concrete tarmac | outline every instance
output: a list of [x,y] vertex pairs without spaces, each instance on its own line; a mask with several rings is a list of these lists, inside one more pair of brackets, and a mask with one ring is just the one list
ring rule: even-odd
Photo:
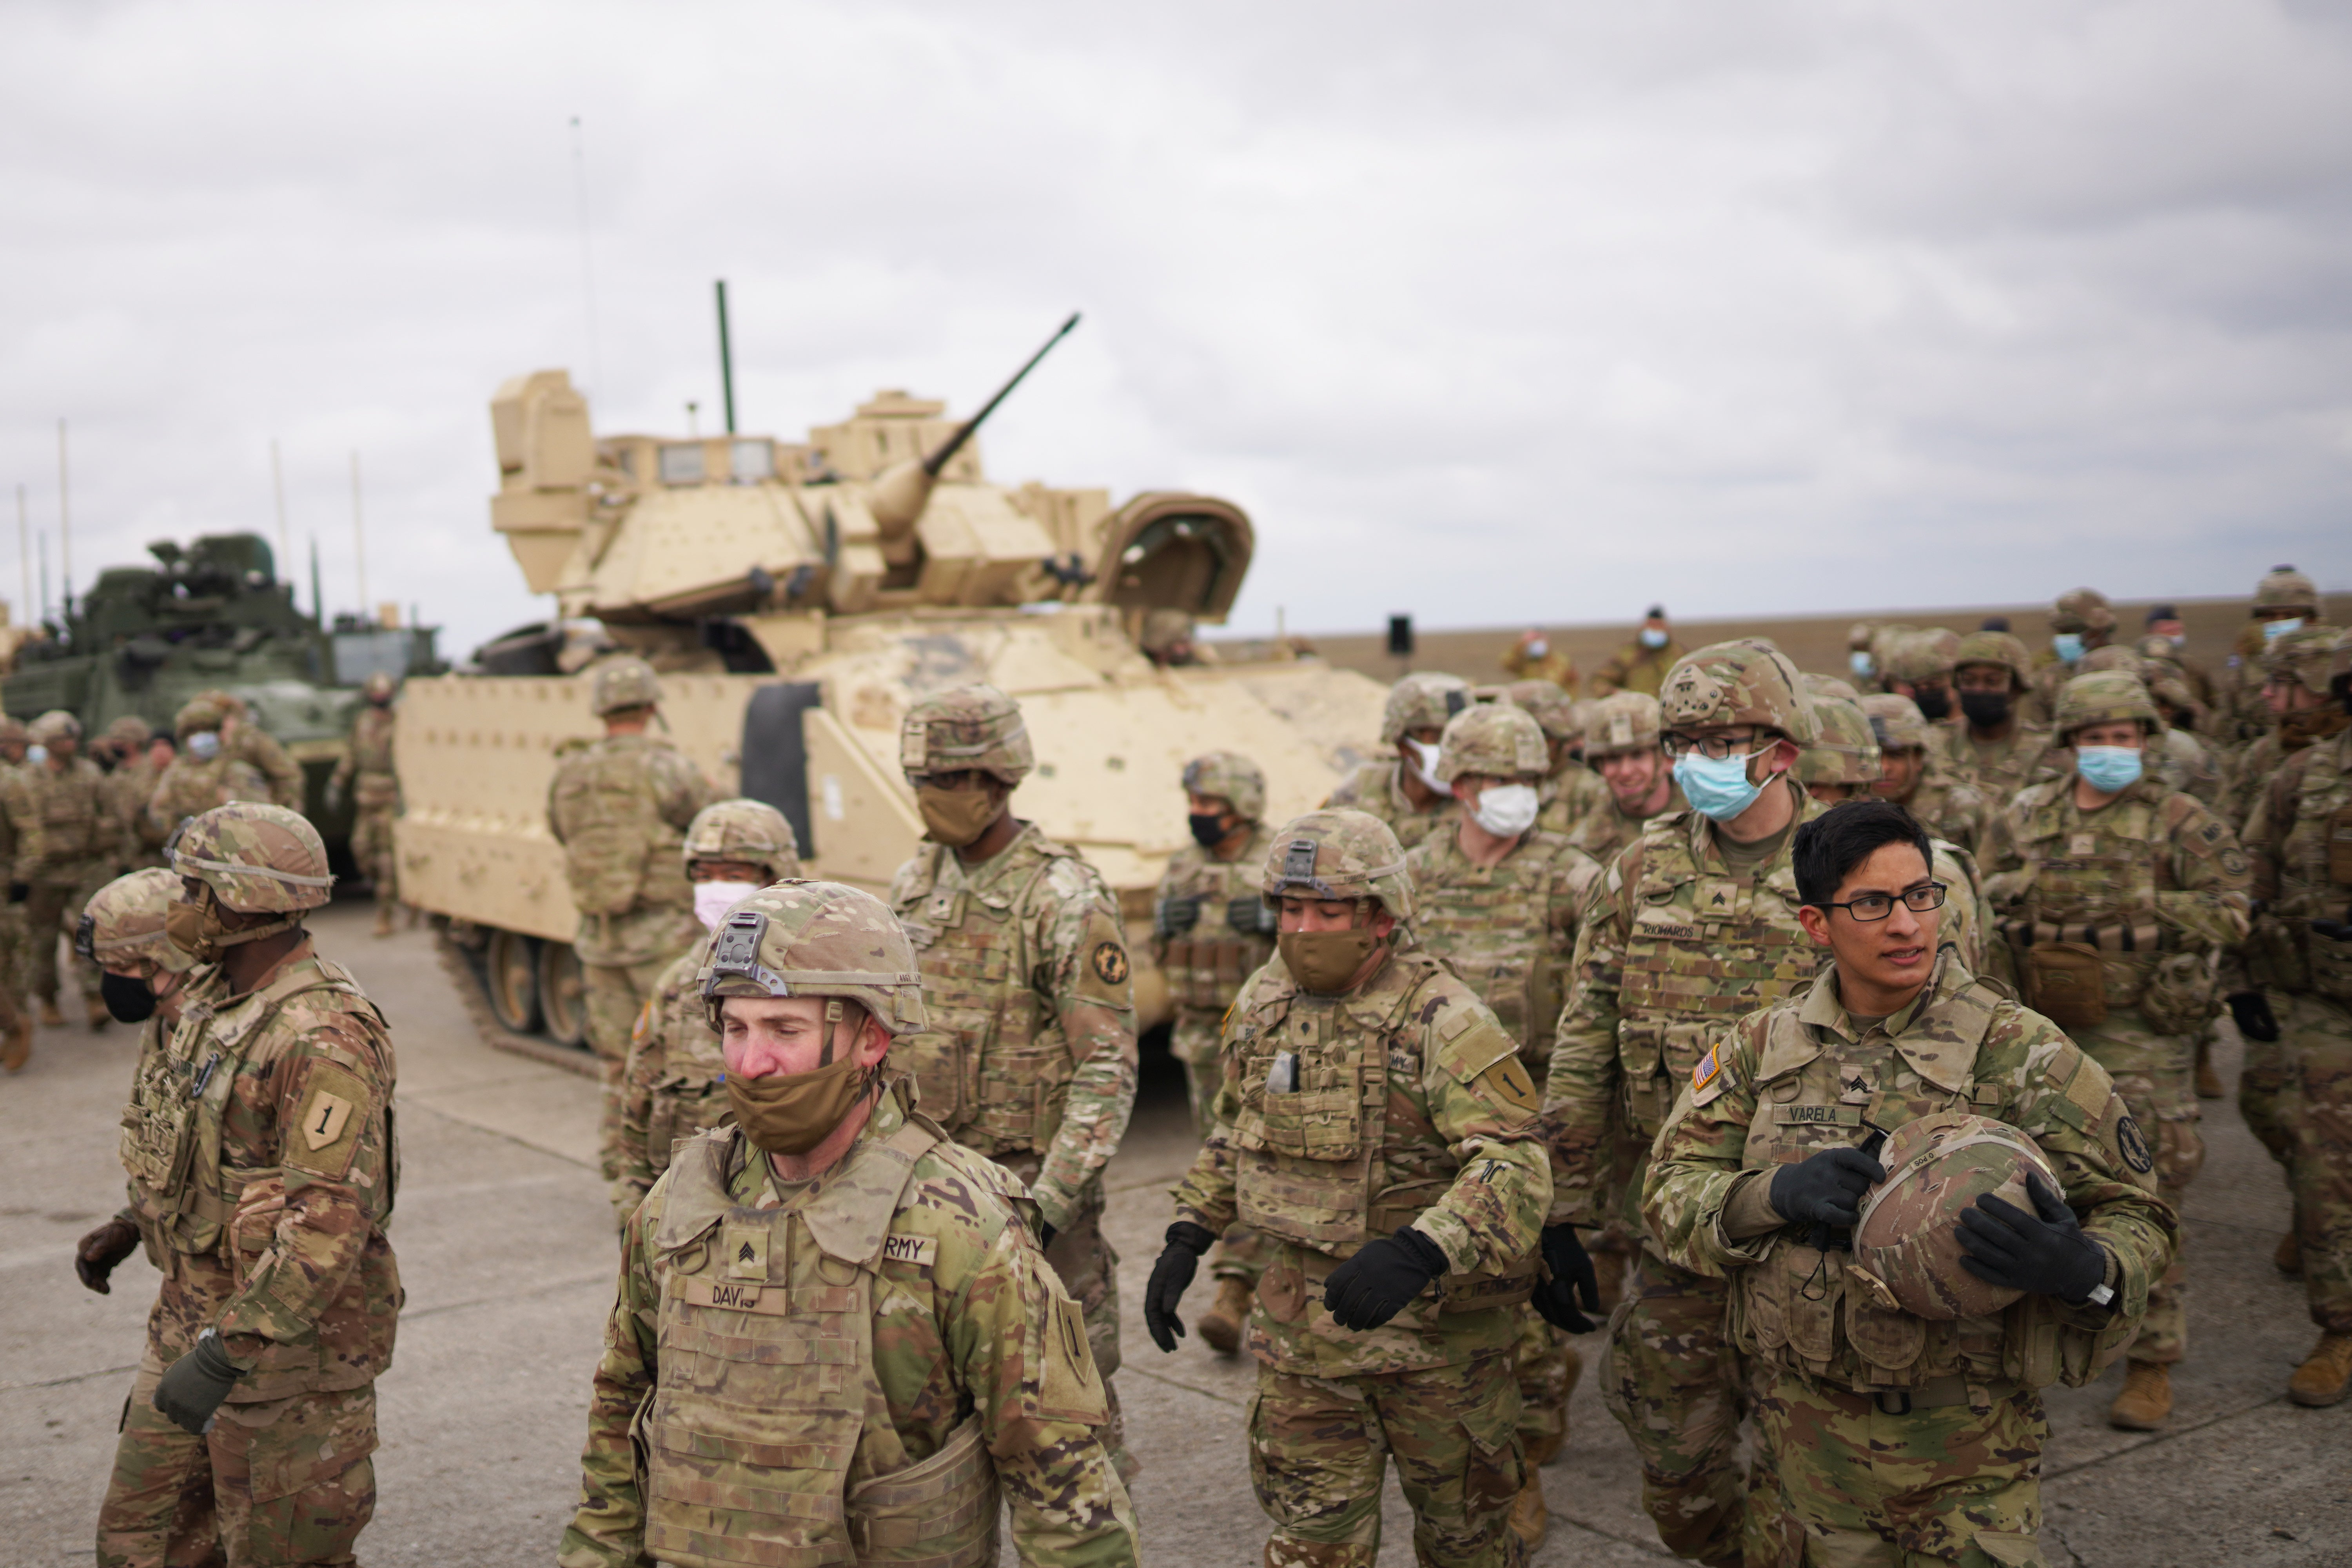
[[[595,1084],[576,1072],[488,1048],[423,930],[372,941],[365,904],[327,910],[315,922],[322,950],[352,966],[391,1019],[399,1055],[403,1178],[393,1234],[408,1297],[394,1365],[381,1385],[380,1504],[360,1555],[373,1564],[548,1564],[574,1501],[586,1394],[612,1289],[614,1221],[594,1170]],[[2281,1179],[2227,1100],[2205,1104],[2209,1161],[2189,1199],[2192,1340],[2169,1429],[2153,1436],[2110,1431],[2101,1417],[2120,1374],[2084,1390],[2052,1390],[2045,1542],[2052,1563],[2100,1568],[2352,1563],[2352,1403],[2315,1412],[2286,1401],[2285,1378],[2314,1340],[2299,1287],[2269,1263],[2287,1215]],[[82,1289],[70,1268],[73,1242],[122,1202],[116,1129],[135,1052],[135,1030],[43,1029],[31,1065],[0,1089],[0,1566],[70,1564],[93,1558],[94,1521],[152,1293],[152,1271],[134,1254],[103,1298]],[[1259,1561],[1265,1524],[1252,1495],[1242,1432],[1253,1371],[1190,1340],[1164,1357],[1142,1332],[1139,1298],[1168,1216],[1166,1190],[1192,1152],[1180,1090],[1155,1077],[1110,1175],[1109,1232],[1120,1253],[1126,1366],[1118,1377],[1133,1448],[1146,1468],[1135,1489],[1149,1556],[1162,1563],[1236,1564]],[[1651,1564],[1664,1559],[1639,1507],[1636,1462],[1587,1383],[1572,1401],[1569,1447],[1543,1477],[1555,1520],[1540,1564]],[[1381,1565],[1412,1563],[1409,1518],[1391,1482]],[[1211,1300],[1205,1270],[1186,1305],[1197,1312]],[[2224,1077],[2237,1066],[2225,1025]]]

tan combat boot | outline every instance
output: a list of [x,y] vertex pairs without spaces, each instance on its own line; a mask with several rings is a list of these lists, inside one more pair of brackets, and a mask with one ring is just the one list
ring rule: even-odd
[[2298,1234],[2294,1229],[2289,1229],[2284,1236],[2273,1255],[2274,1265],[2281,1273],[2291,1278],[2300,1278],[2304,1272]]
[[1217,1296],[1212,1308],[1194,1325],[1204,1342],[1219,1353],[1230,1355],[1237,1352],[1241,1345],[1242,1331],[1252,1304],[1253,1291],[1249,1282],[1237,1277],[1228,1276],[1219,1279]]
[[2211,1062],[2210,1056],[2213,1042],[2210,1033],[2197,1043],[2195,1061],[2195,1090],[2198,1097],[2204,1100],[2219,1100],[2224,1098],[2224,1088]]
[[2298,1405],[2315,1407],[2332,1405],[2343,1400],[2352,1388],[2352,1334],[2325,1332],[2306,1361],[2294,1373],[2289,1384],[2290,1398]]
[[389,904],[379,902],[376,907],[376,915],[372,933],[376,938],[387,937],[394,933],[394,920],[393,907]]
[[5,1042],[0,1042],[0,1067],[11,1074],[20,1071],[29,1059],[33,1045],[33,1024],[29,1015],[20,1015],[18,1023],[7,1032]]
[[2173,1397],[2169,1384],[2168,1364],[2135,1360],[2128,1361],[2126,1385],[2110,1405],[2107,1418],[2110,1426],[2123,1430],[2157,1431],[2171,1412]]
[[1540,1467],[1555,1457],[1563,1445],[1559,1438],[1547,1436],[1531,1440],[1527,1446],[1525,1459],[1525,1479],[1512,1506],[1508,1525],[1531,1555],[1542,1543],[1548,1533],[1549,1515],[1540,1482]]
[[50,1027],[62,1027],[65,1022],[54,997],[45,997],[39,1001],[40,1025]]

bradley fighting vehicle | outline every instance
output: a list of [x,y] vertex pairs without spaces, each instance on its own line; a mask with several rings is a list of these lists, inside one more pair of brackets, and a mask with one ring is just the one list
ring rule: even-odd
[[[950,423],[941,404],[888,390],[799,443],[734,435],[688,439],[593,434],[586,402],[560,370],[509,380],[491,402],[500,485],[490,509],[533,593],[555,595],[567,623],[587,619],[662,671],[668,735],[728,794],[767,799],[792,821],[809,873],[883,891],[924,831],[898,761],[900,717],[920,694],[985,679],[1020,700],[1039,764],[1014,796],[1014,810],[1087,857],[1118,894],[1133,941],[1141,1024],[1165,1017],[1165,984],[1144,952],[1152,893],[1167,856],[1189,839],[1179,772],[1186,758],[1219,747],[1249,754],[1266,771],[1271,821],[1310,808],[1375,745],[1385,690],[1313,658],[1160,668],[1139,650],[1139,628],[1155,608],[1223,621],[1251,563],[1253,524],[1237,506],[1202,495],[1147,491],[1114,508],[1106,491],[991,481],[971,436],[1020,375],[969,421]],[[492,1010],[505,1026],[577,1045],[583,1036],[573,906],[545,807],[558,747],[603,731],[587,709],[585,675],[559,673],[560,628],[530,628],[482,649],[483,672],[409,682],[395,732],[404,810],[396,828],[402,897],[441,915],[481,959]]]

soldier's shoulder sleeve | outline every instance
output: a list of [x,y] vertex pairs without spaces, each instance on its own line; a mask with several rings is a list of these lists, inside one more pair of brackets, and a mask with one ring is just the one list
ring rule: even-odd
[[264,1038],[256,1044],[255,1059],[273,1062],[280,1090],[281,1166],[332,1181],[344,1176],[371,1126],[392,1098],[395,1079],[389,1037],[378,1012],[356,988],[320,987],[290,998],[263,1027]]
[[941,1296],[956,1297],[965,1290],[1006,1227],[1015,1223],[1015,1201],[1006,1185],[1019,1186],[1007,1172],[956,1143],[937,1143],[919,1160],[884,1246],[884,1267],[924,1277]]
[[1532,1084],[1517,1060],[1517,1044],[1475,992],[1449,970],[1432,961],[1430,972],[1415,989],[1410,1003],[1410,1016],[1422,1036],[1424,1060],[1465,1087],[1480,1084],[1498,1064],[1507,1060],[1517,1071],[1516,1081],[1496,1086],[1507,1091],[1521,1086],[1529,1109],[1533,1110],[1536,1097]]

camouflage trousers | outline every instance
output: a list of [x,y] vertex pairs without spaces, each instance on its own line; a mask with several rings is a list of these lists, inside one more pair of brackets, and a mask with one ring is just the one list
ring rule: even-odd
[[164,1363],[152,1349],[143,1358],[126,1405],[114,1465],[99,1517],[96,1558],[100,1568],[268,1568],[282,1564],[354,1563],[353,1546],[373,1513],[375,1485],[371,1456],[377,1442],[373,1386],[222,1406],[211,1434],[188,1435],[152,1408],[152,1399]]
[[397,903],[397,859],[394,852],[394,824],[397,814],[394,805],[362,805],[355,814],[350,842],[352,858],[372,886],[376,903],[384,908]]
[[[1238,1279],[1255,1289],[1269,1261],[1271,1247],[1255,1229],[1237,1222],[1228,1226],[1208,1257],[1210,1275],[1216,1279]],[[1196,1135],[1205,1139],[1213,1123],[1213,1105],[1218,1086],[1218,1075],[1213,1061],[1200,1066],[1188,1057],[1184,1062]]]
[[1554,1328],[1530,1309],[1523,1312],[1513,1358],[1520,1410],[1517,1429],[1527,1452],[1537,1463],[1548,1458],[1563,1446],[1568,1430],[1567,1403],[1581,1364],[1568,1335]]
[[1247,1418],[1252,1476],[1258,1501],[1276,1524],[1263,1560],[1268,1568],[1370,1568],[1379,1555],[1385,1466],[1393,1458],[1403,1496],[1413,1512],[1415,1560],[1427,1568],[1517,1568],[1525,1552],[1507,1522],[1524,1476],[1512,1357],[1490,1354],[1465,1363],[1406,1373],[1328,1378],[1281,1373],[1262,1364]]
[[2309,1310],[2315,1323],[2330,1333],[2352,1333],[2352,1008],[2315,995],[2273,994],[2292,1071],[2282,1106],[2288,1140],[2287,1164]]
[[[1066,1227],[1057,1231],[1045,1251],[1045,1258],[1082,1310],[1091,1350],[1103,1383],[1108,1414],[1099,1434],[1123,1480],[1132,1481],[1141,1468],[1124,1443],[1124,1416],[1112,1378],[1122,1363],[1117,1268],[1119,1258],[1100,1227],[1106,1202],[1099,1177],[1082,1189]],[[1034,1183],[1042,1168],[1042,1155],[1032,1152],[996,1156],[996,1161],[1026,1184]]]
[[599,1059],[602,1104],[599,1131],[600,1173],[609,1187],[620,1172],[624,1123],[625,1071],[631,1036],[639,1015],[672,959],[664,958],[634,964],[583,964],[584,1021],[589,1046]]
[[1758,1451],[1777,1475],[1778,1537],[1761,1555],[1752,1550],[1747,1562],[1776,1568],[1814,1564],[1826,1568],[2035,1568],[2047,1561],[2039,1549],[2041,1458],[2049,1433],[2041,1398],[2033,1390],[2011,1388],[1981,1400],[1888,1414],[1871,1397],[1782,1372],[1761,1384],[1755,1412]]
[[[2203,1165],[2207,1152],[2196,1123],[2202,1113],[2194,1091],[2193,1045],[2189,1037],[2155,1034],[2132,1010],[2118,1010],[2099,1026],[2069,1031],[2075,1043],[2109,1072],[2129,1112],[2140,1127],[2154,1160],[2159,1195],[2179,1210],[2189,1184]],[[2187,1339],[2184,1231],[2165,1275],[2150,1287],[2147,1313],[2128,1353],[2132,1360],[2170,1364],[2184,1359]]]
[[[58,935],[72,938],[87,902],[113,878],[110,868],[93,868],[75,882],[35,883],[24,907],[25,942],[21,958],[25,995],[54,1004],[59,994]],[[86,1002],[96,1007],[100,994],[100,971],[95,964],[68,952],[65,959]]]
[[1683,1270],[1643,1251],[1612,1320],[1598,1376],[1603,1404],[1625,1428],[1643,1466],[1643,1503],[1664,1545],[1677,1555],[1711,1563],[1738,1561],[1749,1482],[1738,1454],[1739,1427],[1748,1401],[1743,1359],[1727,1336],[1727,1282]]

